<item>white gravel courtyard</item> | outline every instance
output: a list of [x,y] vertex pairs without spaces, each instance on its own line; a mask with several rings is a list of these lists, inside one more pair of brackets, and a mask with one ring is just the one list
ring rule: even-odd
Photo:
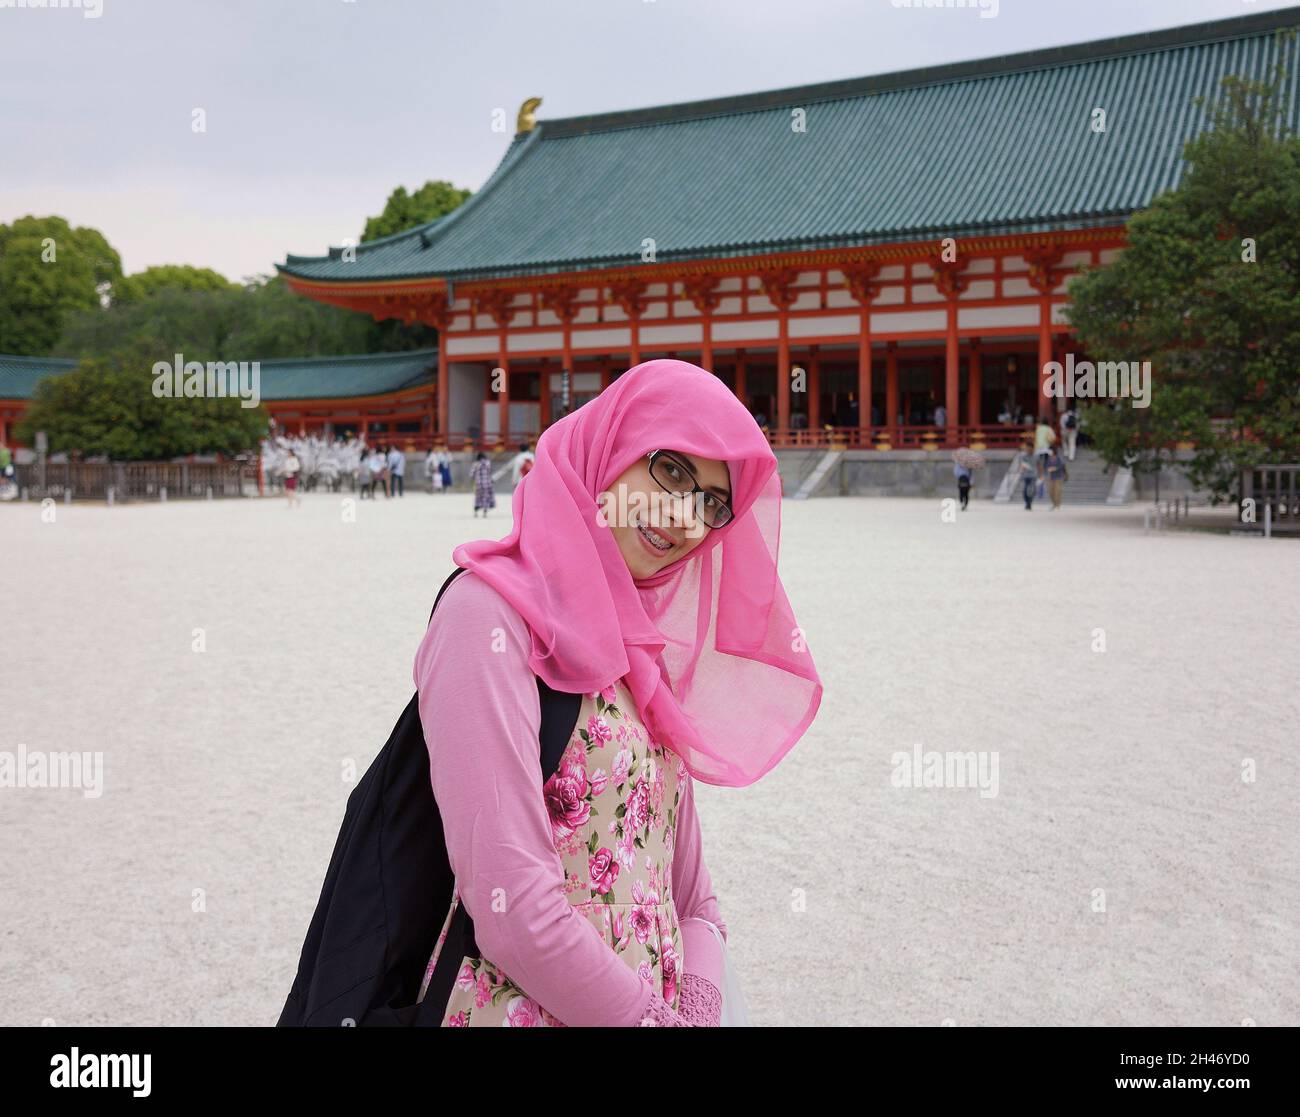
[[[697,786],[705,849],[753,1019],[760,1024],[1300,1025],[1300,543],[1177,532],[1143,535],[1140,510],[974,504],[953,523],[941,522],[939,500],[831,498],[784,504],[781,573],[827,688],[819,716],[804,739],[771,775],[747,790]],[[276,499],[117,506],[59,505],[50,524],[35,503],[0,506],[3,576],[0,752],[103,752],[103,791],[0,786],[0,834],[7,864],[0,896],[0,1024],[271,1025],[280,1013],[351,786],[342,778],[350,760],[363,772],[412,693],[411,662],[456,542],[509,530],[509,492],[489,519],[473,520],[467,493],[360,502],[347,523],[338,496],[307,494],[296,511]],[[896,787],[894,754],[919,749],[996,760],[996,795],[971,787]]]

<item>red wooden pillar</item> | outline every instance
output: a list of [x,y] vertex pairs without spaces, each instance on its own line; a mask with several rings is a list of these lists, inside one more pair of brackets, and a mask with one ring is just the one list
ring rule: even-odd
[[970,342],[968,369],[968,410],[967,423],[972,427],[978,427],[981,422],[982,371],[979,339],[973,337]]
[[682,280],[682,292],[685,297],[690,299],[702,319],[702,343],[701,366],[713,373],[712,314],[721,298],[717,290],[718,277],[710,274],[690,276]]
[[808,417],[808,428],[811,433],[820,429],[821,358],[818,348],[815,344],[811,349],[809,364],[809,392],[807,413]]
[[870,433],[873,390],[870,331],[870,307],[864,306],[861,311],[861,321],[859,339],[858,395],[859,401],[859,428],[860,438],[864,446],[869,441]]
[[783,440],[788,436],[790,413],[790,365],[788,335],[788,323],[783,310],[780,314],[779,329],[777,371],[778,406],[777,423],[778,437]]
[[639,320],[647,304],[645,293],[647,286],[644,281],[634,279],[609,285],[609,294],[629,319],[629,351],[630,367],[641,363]]
[[499,415],[498,421],[499,433],[499,438],[502,444],[508,446],[509,436],[509,409],[510,385],[509,360],[507,346],[507,331],[503,325],[500,330],[498,366],[502,371],[502,381],[501,390],[498,395]]
[[749,402],[747,398],[745,358],[745,351],[738,348],[735,352],[735,393],[738,399],[749,409]]
[[572,377],[573,370],[572,336],[571,329],[572,321],[577,312],[576,300],[577,290],[569,286],[559,286],[543,292],[542,305],[553,312],[562,322],[562,350],[563,370],[568,370]]
[[955,297],[949,300],[945,361],[945,408],[947,416],[947,423],[944,435],[945,443],[949,445],[955,444],[955,430],[960,421],[959,385],[960,381],[960,356],[957,323],[957,306]]
[[436,415],[438,435],[445,439],[448,434],[449,390],[448,377],[449,377],[446,336],[441,330],[439,336],[438,367],[437,375],[438,379],[436,394]]
[[1036,412],[1040,416],[1046,415],[1048,410],[1048,397],[1046,392],[1047,366],[1052,359],[1050,321],[1051,309],[1050,296],[1044,296],[1041,301],[1038,346],[1038,383]]
[[451,307],[445,292],[434,292],[428,298],[423,308],[423,319],[426,324],[435,327],[438,332],[438,361],[436,390],[430,398],[436,413],[430,428],[445,440],[449,432],[449,376],[447,346],[447,332],[452,316]]
[[540,364],[540,383],[539,422],[540,430],[544,431],[549,425],[551,420],[550,413],[550,403],[551,393],[549,361],[544,358]]
[[777,439],[779,444],[789,437],[790,405],[790,361],[788,327],[788,310],[795,298],[794,285],[798,274],[797,269],[790,267],[761,273],[760,279],[765,295],[777,307],[779,326],[777,364]]
[[967,279],[961,274],[964,264],[939,257],[930,260],[936,288],[947,297],[947,318],[945,360],[945,382],[944,405],[947,417],[944,440],[947,445],[955,444],[956,429],[961,420],[960,405],[960,353],[958,327],[958,296],[967,284]]
[[886,347],[886,407],[885,426],[892,429],[898,424],[899,394],[899,384],[896,341],[889,341]]
[[[877,262],[865,261],[856,264],[846,265],[843,271],[846,287],[860,304],[858,372],[859,422],[859,437],[863,445],[869,444],[873,393],[871,350],[871,334],[870,305],[879,292],[879,284],[875,281],[882,266]],[[886,416],[886,426],[892,424],[893,419]]]
[[1025,252],[1025,256],[1029,264],[1029,282],[1040,294],[1038,344],[1037,413],[1040,417],[1048,413],[1048,398],[1046,391],[1047,365],[1052,361],[1051,336],[1051,292],[1059,280],[1056,268],[1062,258],[1062,251],[1049,243]]

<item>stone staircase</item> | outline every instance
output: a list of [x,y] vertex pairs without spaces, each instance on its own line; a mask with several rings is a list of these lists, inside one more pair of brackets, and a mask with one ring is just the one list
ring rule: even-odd
[[1064,504],[1106,504],[1115,478],[1115,471],[1104,472],[1104,462],[1095,452],[1081,448],[1076,451],[1076,460],[1067,463],[1069,479],[1063,486],[1062,500]]
[[[1101,458],[1094,452],[1082,448],[1077,450],[1074,462],[1067,462],[1069,480],[1063,485],[1062,500],[1065,505],[1095,505],[1111,503],[1129,503],[1133,499],[1131,487],[1121,485],[1116,490],[1116,499],[1110,500],[1116,477],[1115,471],[1106,472]],[[1000,503],[1020,501],[1020,496],[1017,486],[1008,484],[1008,478],[1004,477],[995,500]]]
[[819,490],[840,460],[843,456],[843,451],[837,450],[827,450],[803,479],[793,494],[793,499],[803,500],[807,499]]

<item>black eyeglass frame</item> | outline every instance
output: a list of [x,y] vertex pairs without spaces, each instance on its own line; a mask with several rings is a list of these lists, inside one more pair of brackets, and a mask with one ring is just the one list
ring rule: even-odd
[[[734,518],[734,513],[730,505],[715,493],[701,487],[695,474],[688,463],[671,451],[663,449],[658,449],[647,454],[649,474],[664,491],[676,496],[692,495],[697,515],[711,530],[723,527]],[[688,494],[671,489],[655,475],[655,465],[661,458],[665,458],[682,468],[692,482],[692,491]],[[720,503],[715,515],[723,517],[720,523],[710,521],[701,507],[703,496],[710,496]]]

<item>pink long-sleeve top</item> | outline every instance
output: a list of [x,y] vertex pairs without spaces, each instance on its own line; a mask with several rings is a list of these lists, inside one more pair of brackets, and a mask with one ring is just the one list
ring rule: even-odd
[[[612,950],[596,928],[569,901],[543,795],[539,757],[540,699],[528,658],[533,639],[524,619],[496,590],[470,571],[447,587],[417,653],[414,668],[420,714],[430,756],[431,782],[443,821],[447,850],[461,900],[473,922],[478,950],[563,1023],[573,1026],[636,1026],[659,993]],[[682,969],[722,986],[723,952],[707,923],[715,924],[725,939],[726,929],[705,863],[690,774],[683,771],[673,859],[673,891],[682,937]]]

